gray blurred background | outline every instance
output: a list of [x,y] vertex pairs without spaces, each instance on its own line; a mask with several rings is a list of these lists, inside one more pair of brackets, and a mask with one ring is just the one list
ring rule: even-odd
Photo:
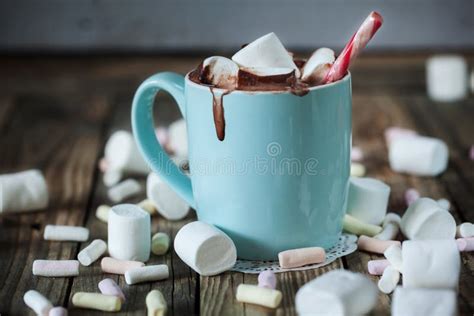
[[368,48],[377,51],[427,50],[432,51],[444,51],[448,50],[469,51],[474,49],[474,0],[391,0],[382,1],[368,0],[232,0],[228,1],[216,0],[195,1],[191,0],[135,0],[82,0],[78,1],[50,0],[29,1],[25,0],[10,1],[2,0],[0,4],[0,53],[121,53],[177,53],[230,52],[272,30],[278,35],[287,48],[300,51],[310,51],[321,46],[328,46],[335,49],[341,48],[371,10],[377,10],[385,17],[384,25]]

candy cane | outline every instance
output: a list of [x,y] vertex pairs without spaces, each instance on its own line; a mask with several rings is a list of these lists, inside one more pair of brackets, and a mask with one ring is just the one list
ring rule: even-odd
[[357,56],[366,45],[383,23],[383,18],[378,12],[372,11],[357,31],[352,37],[334,63],[326,75],[323,83],[328,83],[336,81],[344,77],[348,69],[350,64]]

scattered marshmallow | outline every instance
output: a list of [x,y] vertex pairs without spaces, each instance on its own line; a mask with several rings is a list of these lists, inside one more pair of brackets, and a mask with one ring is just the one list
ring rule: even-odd
[[118,184],[117,184],[108,190],[108,195],[109,199],[116,203],[120,202],[126,199],[134,196],[141,192],[141,185],[136,180],[132,179],[128,179]]
[[113,207],[109,212],[108,225],[108,250],[111,257],[123,260],[135,260],[145,262],[149,259],[151,245],[150,218],[150,214],[133,204],[121,204]]
[[146,199],[137,204],[140,207],[144,210],[148,212],[151,215],[155,214],[157,212],[155,204],[150,199]]
[[358,242],[358,249],[361,250],[374,253],[383,254],[387,248],[393,245],[401,245],[400,241],[392,240],[380,240],[363,235],[359,237]]
[[358,235],[362,235],[373,236],[378,234],[382,232],[382,227],[375,225],[369,224],[361,221],[350,215],[346,214],[343,219],[343,227],[344,231]]
[[422,239],[452,239],[455,237],[456,229],[456,224],[452,215],[441,208],[437,202],[428,198],[420,198],[409,206],[402,218],[401,223],[401,229],[404,235],[409,239],[417,240]]
[[58,307],[53,307],[49,312],[48,316],[67,316],[68,314],[67,309],[61,306],[56,306]]
[[276,276],[274,272],[269,270],[266,270],[259,273],[258,278],[258,286],[271,289],[275,289],[277,281]]
[[452,290],[442,289],[407,288],[406,288],[398,286],[394,291],[391,309],[391,316],[417,316],[421,315],[440,316],[453,316],[457,315],[457,296],[456,292]]
[[319,84],[323,83],[323,81],[332,64],[335,60],[335,54],[333,50],[328,48],[323,47],[316,50],[306,62],[304,66],[303,71],[301,78],[303,82],[304,81],[313,84]]
[[[469,150],[469,158],[471,161],[474,160],[474,145],[471,145],[470,149]],[[474,75],[474,70],[473,73]],[[474,83],[474,78],[473,81]]]
[[326,254],[324,248],[318,247],[309,247],[305,248],[293,249],[280,252],[278,255],[280,267],[286,269],[300,267],[305,265],[319,263],[324,262],[326,258]]
[[398,139],[405,138],[414,137],[412,136],[416,136],[419,134],[415,131],[410,129],[398,127],[390,127],[386,129],[385,128],[384,134],[385,140],[388,146],[390,146],[392,142]]
[[377,301],[377,289],[370,279],[362,274],[341,269],[328,272],[307,283],[297,291],[295,301],[295,305],[297,313],[303,315],[364,315],[369,313],[373,308]]
[[47,184],[43,175],[40,170],[28,170],[22,172],[0,175],[0,214],[5,213],[10,213],[21,212],[45,209],[48,205],[49,196]]
[[79,261],[75,260],[36,260],[33,262],[32,271],[33,275],[37,276],[52,277],[66,277],[75,276],[79,275]]
[[73,305],[76,307],[91,309],[109,312],[113,312],[120,311],[122,302],[119,297],[96,293],[78,292],[73,295],[72,300]]
[[149,173],[150,169],[141,155],[136,144],[132,134],[128,131],[120,130],[112,134],[108,140],[105,147],[105,158],[109,164],[108,171],[115,170],[128,173],[145,174]]
[[382,292],[386,294],[390,294],[396,287],[400,279],[400,272],[392,266],[388,266],[384,271],[381,277],[378,282],[378,287]]
[[429,97],[435,101],[448,102],[457,101],[463,99],[467,96],[468,88],[468,67],[465,59],[459,55],[437,55],[428,59],[426,65],[426,77],[427,89]]
[[123,172],[119,170],[110,170],[108,169],[103,175],[103,181],[106,187],[111,187],[119,183],[123,177]]
[[353,146],[351,152],[351,161],[353,162],[357,162],[363,160],[364,156],[363,152],[361,148],[356,146]]
[[125,272],[125,278],[127,285],[131,285],[144,282],[155,281],[163,280],[169,278],[169,270],[167,264],[162,264],[158,265],[153,265],[136,268],[130,269]]
[[146,299],[147,312],[149,316],[162,316],[166,315],[167,308],[167,304],[165,299],[163,295],[160,291],[155,289],[151,291],[147,294]]
[[239,66],[235,62],[227,58],[219,56],[213,56],[207,58],[203,61],[201,73],[200,78],[203,83],[210,84],[214,85],[220,88],[231,89],[236,89],[238,80]]
[[379,180],[371,178],[365,178],[351,177],[350,180],[349,190],[347,204],[347,214],[348,214],[366,223],[377,225],[381,224],[385,216],[387,209],[388,201],[390,193],[390,187],[383,182]]
[[169,129],[169,146],[170,148],[176,156],[184,157],[188,157],[188,148],[187,131],[186,122],[183,118],[170,124]]
[[474,237],[474,224],[467,222],[466,222],[457,226],[456,231],[456,237],[461,238]]
[[78,259],[81,264],[85,266],[88,266],[94,262],[102,256],[107,250],[107,245],[104,241],[100,239],[95,239],[97,240],[92,241],[87,247],[80,251],[78,255]]
[[155,173],[150,173],[147,179],[147,198],[151,200],[155,205],[157,210],[161,215],[167,219],[172,220],[178,220],[184,218],[188,214],[189,210],[189,205],[164,181]]
[[447,167],[449,154],[447,145],[442,140],[434,138],[419,136],[400,138],[392,142],[389,147],[389,161],[391,169],[397,172],[404,172],[410,174],[422,176],[435,176],[444,172]]
[[406,190],[404,194],[405,201],[408,206],[410,205],[418,199],[420,198],[420,194],[419,193],[416,189],[412,188]]
[[37,291],[33,290],[29,290],[24,294],[23,299],[26,305],[32,309],[37,315],[43,316],[47,316],[50,311],[53,307],[52,303],[45,297],[40,293]]
[[107,223],[108,221],[108,217],[111,207],[107,205],[101,205],[97,208],[96,213],[96,217],[103,222]]
[[400,272],[402,272],[402,250],[400,245],[395,244],[390,246],[384,251],[384,254],[385,258],[389,261],[390,265],[395,269]]
[[154,235],[153,236],[151,242],[151,252],[154,254],[158,255],[162,255],[166,253],[168,251],[170,243],[170,239],[169,236],[165,233],[159,232]]
[[382,275],[384,270],[390,265],[390,262],[388,260],[384,259],[381,259],[377,260],[372,260],[368,261],[368,270],[369,274],[374,275]]
[[256,286],[257,285],[244,284],[240,284],[237,288],[236,298],[238,302],[249,303],[259,305],[271,308],[276,308],[280,305],[282,298],[282,293],[278,290]]
[[134,268],[143,267],[145,264],[142,262],[137,261],[121,260],[109,257],[104,257],[101,261],[101,268],[104,273],[106,273],[124,275],[126,271],[127,271]]
[[403,287],[444,288],[457,289],[458,285],[461,264],[459,251],[455,240],[427,240],[417,241],[409,240],[403,242],[402,255]]
[[460,238],[456,239],[456,243],[459,250],[459,251],[464,252],[474,251],[474,237],[468,237],[466,238]]
[[351,163],[350,173],[351,177],[363,177],[366,173],[366,169],[364,165],[360,163],[354,162]]
[[46,225],[44,232],[44,240],[61,241],[76,241],[80,242],[87,241],[89,237],[89,229],[82,227],[75,226],[53,225]]
[[438,199],[437,202],[440,207],[445,210],[449,211],[449,210],[451,206],[451,204],[449,200],[442,198],[443,199]]
[[167,128],[163,127],[157,127],[155,130],[156,137],[159,143],[164,149],[168,146],[169,140],[169,132]]
[[382,231],[374,236],[373,237],[380,240],[392,240],[396,238],[398,234],[400,225],[401,219],[399,215],[394,213],[387,213],[384,219],[382,226]]
[[263,36],[248,44],[232,56],[232,60],[242,67],[253,68],[259,67],[280,68],[290,68],[295,70],[297,77],[300,77],[300,71],[278,38],[274,33],[270,33]]
[[106,158],[104,157],[100,159],[98,164],[99,170],[103,173],[105,173],[109,168],[109,164]]
[[122,290],[119,286],[113,279],[107,278],[105,279],[104,279],[98,283],[98,287],[101,293],[105,295],[109,295],[117,297],[121,300],[122,303],[124,303],[126,299],[124,294]]
[[174,248],[179,257],[189,266],[199,274],[205,276],[215,275],[230,269],[234,266],[237,258],[236,252],[236,248],[232,240],[224,232],[211,225],[200,221],[196,221],[187,224],[180,229],[177,234],[174,241]]

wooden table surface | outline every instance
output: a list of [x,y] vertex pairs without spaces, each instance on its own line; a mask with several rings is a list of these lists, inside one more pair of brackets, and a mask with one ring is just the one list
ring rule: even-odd
[[[73,294],[79,291],[98,292],[97,283],[105,277],[113,277],[123,288],[128,299],[119,315],[145,315],[145,296],[153,287],[162,291],[169,305],[169,315],[295,315],[294,298],[299,286],[330,270],[342,268],[365,273],[367,261],[382,257],[357,251],[320,269],[278,274],[279,288],[285,297],[277,310],[238,303],[235,299],[236,286],[241,283],[257,283],[257,275],[229,272],[213,277],[200,277],[183,263],[172,249],[164,256],[152,256],[150,263],[167,263],[170,267],[170,279],[163,281],[131,286],[126,285],[123,277],[102,274],[98,262],[89,267],[80,267],[80,276],[73,278],[47,278],[32,276],[32,262],[36,259],[74,259],[86,243],[44,241],[42,236],[45,224],[84,225],[90,229],[92,238],[106,239],[106,225],[94,217],[98,204],[109,203],[97,166],[108,136],[117,129],[130,129],[130,106],[134,91],[142,80],[153,73],[168,70],[184,73],[199,62],[199,57],[173,58],[169,57],[19,58],[0,58],[0,174],[38,167],[45,173],[50,191],[50,205],[46,211],[16,215],[0,216],[0,315],[34,315],[24,305],[22,297],[28,289],[37,289],[57,305],[67,306],[71,315],[100,314],[93,311],[73,308],[70,301]],[[363,149],[368,176],[379,178],[391,186],[390,210],[401,214],[406,208],[402,193],[413,186],[424,196],[451,200],[453,214],[457,221],[474,221],[474,162],[468,159],[468,147],[474,143],[474,98],[452,104],[441,104],[430,101],[425,95],[424,74],[424,56],[372,56],[359,59],[353,70],[353,143]],[[415,129],[423,134],[441,138],[448,144],[450,151],[449,167],[440,177],[424,178],[394,173],[389,169],[383,131],[390,126],[401,126]],[[474,311],[474,258],[472,253],[463,253],[461,277],[459,287],[459,310],[462,315],[472,315]],[[158,124],[165,126],[180,116],[177,108],[167,95],[159,95]],[[192,211],[184,221],[171,222],[154,215],[152,231],[163,231],[174,237],[182,225],[196,218]],[[373,315],[389,314],[390,295],[379,294],[379,300]],[[468,56],[472,66],[474,56]]]

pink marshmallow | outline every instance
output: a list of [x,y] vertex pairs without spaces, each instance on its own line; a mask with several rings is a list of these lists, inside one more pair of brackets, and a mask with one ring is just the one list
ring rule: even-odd
[[101,158],[99,161],[99,170],[103,173],[104,173],[108,170],[109,166],[109,164],[106,158]]
[[276,287],[276,281],[277,283],[276,277],[274,272],[266,270],[261,272],[258,277],[258,286],[261,287],[272,289],[275,289]]
[[39,276],[52,277],[64,277],[75,276],[79,275],[79,261],[75,260],[35,260],[33,263],[33,275]]
[[353,161],[358,162],[362,160],[364,156],[361,148],[356,146],[353,146],[351,152],[351,161]]
[[397,127],[390,127],[386,129],[385,130],[384,134],[387,145],[390,145],[394,140],[407,137],[412,137],[418,135],[416,131],[409,129]]
[[460,238],[456,239],[456,241],[459,251],[464,252],[474,251],[474,237],[470,237],[466,238]]
[[404,196],[405,200],[407,205],[409,205],[416,201],[420,196],[419,192],[415,189],[413,188],[409,188],[411,189],[406,190]]
[[394,244],[397,245],[401,246],[401,245],[400,241],[392,240],[380,240],[363,235],[359,237],[358,242],[358,249],[361,250],[374,253],[383,254],[387,248]]
[[469,152],[469,158],[470,160],[474,160],[474,145],[471,145]]
[[101,268],[103,272],[108,273],[115,274],[119,274],[123,275],[126,271],[130,269],[142,267],[145,265],[143,262],[135,261],[131,261],[121,260],[109,257],[104,257],[101,261]]
[[163,127],[159,127],[155,129],[156,136],[161,146],[163,147],[167,146],[167,145],[169,141],[169,134],[168,129],[167,129]]
[[48,316],[67,316],[68,314],[67,309],[63,308],[65,307],[58,306],[57,307],[53,307],[49,312]]
[[100,290],[102,294],[107,295],[115,296],[119,298],[124,304],[125,300],[125,296],[122,290],[114,280],[109,278],[106,278],[98,283],[99,290]]
[[378,260],[372,260],[368,261],[368,266],[367,264],[369,274],[374,275],[382,275],[385,268],[389,266],[390,264],[391,263],[387,260],[385,259],[382,259]]

